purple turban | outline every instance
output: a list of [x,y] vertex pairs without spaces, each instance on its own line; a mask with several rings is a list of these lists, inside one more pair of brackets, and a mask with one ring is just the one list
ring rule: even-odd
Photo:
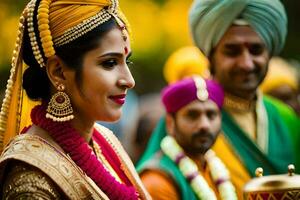
[[175,113],[184,106],[193,101],[197,99],[201,101],[206,101],[209,99],[216,103],[220,110],[223,104],[224,94],[223,90],[220,85],[216,82],[212,80],[206,80],[198,76],[192,76],[194,77],[187,78],[174,83],[167,86],[163,89],[161,94],[162,96],[162,101],[168,113]]

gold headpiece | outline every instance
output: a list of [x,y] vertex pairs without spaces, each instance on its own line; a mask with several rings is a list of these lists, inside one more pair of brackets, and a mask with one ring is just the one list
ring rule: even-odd
[[[42,51],[47,59],[55,54],[54,46],[58,47],[67,44],[84,35],[88,32],[107,21],[113,17],[115,18],[122,31],[124,38],[126,34],[125,31],[125,26],[123,22],[124,21],[128,27],[127,21],[123,14],[118,8],[118,1],[114,0],[101,2],[101,1],[96,2],[92,0],[90,2],[74,1],[63,1],[63,2],[51,0],[41,0],[37,12],[37,16],[38,30],[42,47],[42,50],[40,50],[37,42],[37,38],[34,30],[33,17],[36,5],[37,0],[32,0],[28,5],[28,11],[27,24],[30,41],[34,56],[37,61],[41,67],[45,67],[45,61],[41,53]],[[83,20],[79,19],[81,23],[74,22],[70,24],[74,25],[64,30],[64,28],[57,28],[60,30],[53,33],[51,31],[50,16],[51,6],[60,9],[62,5],[82,5],[89,5],[89,2],[92,6],[96,5],[100,5],[104,7],[100,11],[88,18]],[[60,33],[63,29],[63,33],[58,36],[56,32]],[[57,9],[52,9],[56,13]],[[76,25],[73,23],[77,23]]]
[[55,46],[61,46],[70,42],[78,38],[83,35],[92,30],[101,24],[102,24],[107,21],[112,17],[114,17],[120,27],[123,27],[124,25],[121,21],[118,16],[117,8],[118,6],[118,2],[113,0],[111,0],[111,5],[106,8],[102,9],[101,11],[94,16],[83,21],[79,24],[66,30],[61,36],[53,40]]

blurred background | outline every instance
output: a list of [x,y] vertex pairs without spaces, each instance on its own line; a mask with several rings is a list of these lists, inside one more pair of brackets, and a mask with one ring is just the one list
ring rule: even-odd
[[[162,74],[162,68],[168,56],[179,47],[192,44],[188,29],[187,16],[188,10],[192,0],[120,0],[121,7],[128,18],[132,28],[133,36],[132,46],[133,50],[133,55],[132,59],[134,63],[132,67],[132,71],[136,81],[136,85],[135,90],[138,95],[158,91],[165,83]],[[9,72],[11,57],[16,37],[16,33],[19,16],[28,0],[1,0],[0,3],[0,84],[0,91],[3,91]],[[289,32],[285,48],[281,56],[288,59],[300,60],[300,27],[297,23],[297,11],[300,7],[300,1],[294,0],[283,1],[289,17]]]

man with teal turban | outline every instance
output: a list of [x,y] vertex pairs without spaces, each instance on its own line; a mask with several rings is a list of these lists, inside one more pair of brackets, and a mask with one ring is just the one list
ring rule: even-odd
[[283,104],[265,96],[257,89],[265,77],[268,67],[268,62],[273,55],[279,54],[284,45],[287,32],[287,17],[282,3],[278,0],[195,0],[190,11],[189,19],[192,36],[196,45],[209,59],[211,64],[210,68],[213,78],[221,84],[225,91],[222,125],[222,133],[214,147],[215,151],[229,169],[234,183],[242,188],[245,182],[255,175],[255,168],[263,167],[265,175],[281,173],[286,173],[288,164],[295,163],[295,150],[293,150],[297,143],[294,139],[297,133],[291,131],[290,126],[283,118],[283,114],[288,115],[294,115],[293,111]]
[[287,17],[283,6],[279,0],[195,0],[191,8],[189,18],[191,31],[195,44],[203,51],[206,56],[210,56],[211,51],[215,48],[228,29],[233,24],[250,26],[264,42],[270,55],[279,54],[284,45],[287,32]]

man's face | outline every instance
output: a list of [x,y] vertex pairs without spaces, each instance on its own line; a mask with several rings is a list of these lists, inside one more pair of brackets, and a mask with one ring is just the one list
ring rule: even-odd
[[221,114],[218,107],[213,101],[209,100],[204,102],[200,102],[199,100],[195,100],[182,108],[174,115],[167,114],[167,127],[169,134],[173,136],[181,147],[190,155],[204,154],[214,143],[219,132],[221,127]]
[[255,96],[256,90],[266,75],[269,58],[269,54],[264,43],[256,32],[248,26],[231,26],[224,35],[214,50],[211,59],[212,69],[214,78],[221,84],[226,92],[242,98],[252,100]]

